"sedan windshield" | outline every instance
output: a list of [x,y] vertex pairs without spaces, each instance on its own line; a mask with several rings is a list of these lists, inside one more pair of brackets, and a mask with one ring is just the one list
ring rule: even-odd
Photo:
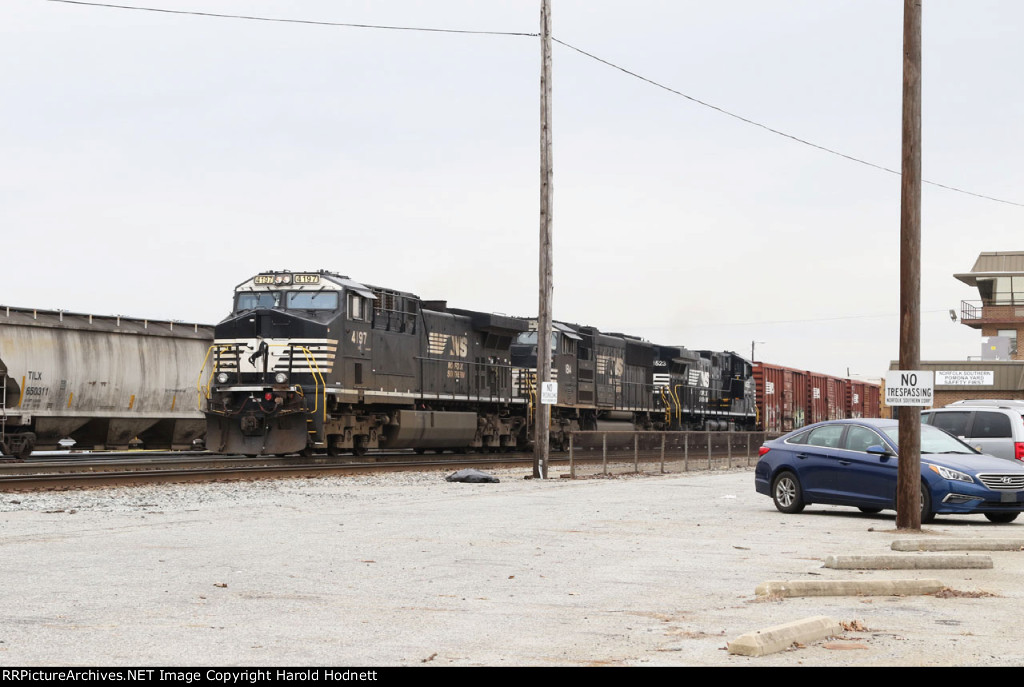
[[[954,437],[935,427],[928,425],[921,425],[921,454],[972,454],[977,453],[968,446]],[[883,430],[888,437],[894,442],[898,442],[898,425]]]

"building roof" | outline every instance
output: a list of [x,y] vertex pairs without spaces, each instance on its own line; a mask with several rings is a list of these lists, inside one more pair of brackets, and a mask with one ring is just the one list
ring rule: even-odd
[[970,286],[977,286],[978,278],[1005,276],[1024,276],[1024,251],[1005,251],[1003,252],[984,252],[979,255],[972,269],[969,273],[954,274],[954,277]]

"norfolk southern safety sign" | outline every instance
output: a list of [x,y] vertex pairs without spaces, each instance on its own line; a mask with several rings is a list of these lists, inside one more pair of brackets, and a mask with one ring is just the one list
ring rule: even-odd
[[885,398],[885,404],[889,406],[917,406],[932,407],[934,397],[934,371],[915,371],[898,370],[886,372]]

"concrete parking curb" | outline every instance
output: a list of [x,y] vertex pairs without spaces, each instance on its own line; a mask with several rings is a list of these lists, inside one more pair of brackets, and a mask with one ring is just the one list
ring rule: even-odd
[[788,581],[767,581],[756,587],[755,593],[760,596],[803,597],[810,596],[903,596],[932,594],[941,591],[945,585],[937,579],[905,580],[832,580],[812,581],[808,580]]
[[1017,551],[1024,550],[1024,539],[910,539],[894,540],[891,545],[891,549],[895,551]]
[[781,651],[790,647],[795,643],[805,644],[841,634],[843,630],[840,623],[826,616],[817,616],[772,627],[742,635],[732,642],[728,642],[728,654],[749,656],[760,656]]
[[962,554],[964,555],[859,555],[827,556],[823,567],[835,569],[883,570],[892,569],[989,569],[994,566],[990,556]]

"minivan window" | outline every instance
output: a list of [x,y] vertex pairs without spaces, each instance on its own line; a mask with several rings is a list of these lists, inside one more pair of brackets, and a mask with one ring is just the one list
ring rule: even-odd
[[967,436],[967,427],[971,412],[966,410],[965,412],[944,412],[931,414],[931,419],[930,424],[938,428],[946,431],[955,436]]
[[1009,417],[1002,413],[997,413],[982,411],[976,411],[972,432],[972,438],[1008,438],[1012,437],[1012,431]]

